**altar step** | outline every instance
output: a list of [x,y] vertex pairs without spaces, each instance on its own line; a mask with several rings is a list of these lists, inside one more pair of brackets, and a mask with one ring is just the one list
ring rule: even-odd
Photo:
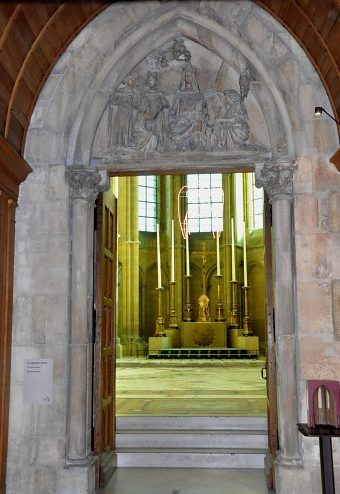
[[162,349],[157,352],[148,354],[148,359],[244,359],[257,359],[257,352],[236,348],[220,348],[198,347],[195,348],[174,348]]
[[264,458],[267,447],[266,418],[210,417],[118,417],[116,438],[117,466],[122,467],[178,468],[182,467],[195,468],[264,468]]

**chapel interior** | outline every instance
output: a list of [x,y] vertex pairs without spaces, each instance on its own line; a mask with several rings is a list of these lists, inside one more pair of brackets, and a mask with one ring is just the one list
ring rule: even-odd
[[[179,348],[237,348],[252,351],[255,358],[265,354],[266,344],[263,197],[263,189],[256,188],[253,173],[207,174],[117,177],[112,180],[112,187],[117,197],[118,236],[117,313],[117,357],[136,356],[158,357],[160,349]],[[207,296],[206,306],[202,305],[202,295]],[[176,357],[185,357],[184,352],[177,353]],[[188,247],[185,241],[189,230]]]

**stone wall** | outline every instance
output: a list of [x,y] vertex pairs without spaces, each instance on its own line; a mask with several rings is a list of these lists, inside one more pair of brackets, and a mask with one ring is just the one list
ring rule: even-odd
[[[12,371],[10,414],[10,441],[9,441],[7,490],[8,494],[40,492],[42,484],[45,492],[58,492],[58,486],[62,472],[61,458],[65,456],[66,434],[65,424],[68,381],[67,351],[69,334],[69,281],[70,244],[69,221],[69,191],[64,179],[65,167],[60,164],[41,167],[36,167],[21,189],[16,218],[15,269],[14,288],[15,296],[13,326]],[[24,403],[23,394],[24,359],[53,358],[54,365],[53,384],[53,402],[49,405],[32,405]]]
[[[307,379],[340,379],[340,344],[338,340],[336,320],[339,316],[339,305],[336,300],[340,274],[340,230],[338,224],[340,201],[339,200],[340,174],[328,160],[328,155],[320,154],[316,157],[301,157],[298,161],[298,168],[295,178],[295,227],[296,249],[296,278],[297,322],[299,338],[299,383],[301,420],[306,420],[306,387],[305,383]],[[306,465],[310,465],[312,482],[318,475],[318,441],[304,437],[302,445]],[[337,466],[337,484],[340,478],[340,453],[338,440],[333,440],[334,461]],[[311,492],[319,492],[319,485],[317,481]]]

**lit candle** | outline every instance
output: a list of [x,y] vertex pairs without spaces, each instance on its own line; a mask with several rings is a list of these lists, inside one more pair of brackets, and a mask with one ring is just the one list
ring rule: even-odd
[[186,275],[189,276],[190,276],[190,271],[189,254],[189,233],[187,230],[186,235]]
[[235,254],[234,235],[234,220],[235,219],[231,218],[231,238],[232,256],[232,280],[230,281],[236,281],[235,270]]
[[174,221],[172,218],[171,241],[171,282],[175,282],[175,261],[174,242]]
[[219,240],[220,232],[217,231],[216,234],[216,240],[217,258],[217,276],[220,276],[220,257]]
[[247,262],[246,243],[246,225],[244,221],[243,226],[243,234],[244,238],[243,247],[243,254],[244,272],[244,286],[248,286],[247,273]]
[[160,239],[159,228],[159,224],[157,224],[157,231],[156,229],[157,235],[157,265],[158,283],[158,288],[161,288],[161,267],[160,248]]

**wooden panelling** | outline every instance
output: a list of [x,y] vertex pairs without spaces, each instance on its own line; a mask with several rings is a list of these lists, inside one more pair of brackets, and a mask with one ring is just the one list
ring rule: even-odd
[[94,451],[98,455],[97,474],[97,487],[105,485],[113,471],[112,469],[106,470],[104,465],[106,456],[112,457],[115,444],[115,349],[115,337],[116,275],[117,203],[111,191],[107,191],[98,197],[96,205],[96,322],[95,334],[94,395],[94,432],[93,436],[94,442]]
[[2,254],[0,258],[0,365],[0,471],[0,494],[5,493],[6,470],[6,462],[8,438],[9,394],[10,372],[11,340],[12,307],[13,287],[14,247],[14,223],[15,202],[7,193],[0,189],[0,250]]
[[4,3],[0,10],[0,36],[4,36],[3,35],[6,28],[9,24],[10,19],[14,12],[16,8],[16,4],[12,3],[12,4],[8,3]]

